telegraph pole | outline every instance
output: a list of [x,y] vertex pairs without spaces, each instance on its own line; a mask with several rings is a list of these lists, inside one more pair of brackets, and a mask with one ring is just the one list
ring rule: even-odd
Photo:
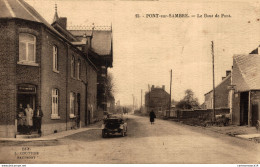
[[171,68],[170,77],[170,97],[169,101],[170,100],[169,105],[169,109],[168,118],[170,116],[171,102],[171,93],[172,79],[172,70]]
[[132,93],[133,101],[133,113],[134,111],[134,95]]
[[141,106],[140,109],[142,113],[142,88],[141,90]]
[[150,101],[151,89],[149,83],[148,85],[149,97],[148,108],[148,112],[150,112]]
[[215,106],[215,79],[214,64],[214,43],[215,42],[211,41],[212,45],[211,47],[212,53],[212,61],[213,75],[213,110],[214,118],[213,118],[215,123],[216,119]]

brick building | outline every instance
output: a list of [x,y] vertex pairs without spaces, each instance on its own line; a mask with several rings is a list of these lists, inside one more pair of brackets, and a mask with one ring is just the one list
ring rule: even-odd
[[107,105],[109,103],[109,99],[114,98],[112,97],[108,97],[105,86],[107,82],[107,76],[108,68],[112,68],[113,58],[113,50],[112,25],[111,27],[103,26],[96,26],[95,28],[94,24],[92,27],[82,26],[75,26],[69,27],[70,31],[78,40],[82,40],[85,37],[89,38],[88,39],[89,47],[87,51],[87,54],[89,58],[95,65],[98,69],[97,78],[97,102],[98,110],[103,112],[108,110]]
[[244,125],[255,126],[258,120],[260,120],[260,62],[260,47],[259,47],[253,51],[249,54],[239,55],[234,55],[233,60],[233,65],[231,81],[231,91],[230,89],[231,97],[231,102],[232,106],[231,109],[232,119],[232,123],[238,125]]
[[96,66],[90,58],[89,50],[91,43],[88,38],[78,39],[66,29],[66,18],[59,18],[56,10],[52,25],[46,22],[35,9],[22,0],[0,0],[0,39],[0,121],[0,137],[14,137],[21,133],[17,127],[17,113],[18,107],[21,103],[25,109],[28,103],[35,112],[36,106],[40,105],[43,112],[42,125],[42,134],[44,135],[87,125],[93,121],[99,114],[97,112],[97,83],[99,70],[103,67]]
[[156,115],[162,115],[165,110],[169,109],[170,101],[170,94],[165,91],[165,87],[164,85],[161,87],[154,87],[154,85],[152,85],[150,92],[146,92],[145,95],[145,107],[148,114],[152,109],[154,111]]
[[[224,108],[228,108],[230,107],[229,96],[229,87],[231,83],[231,71],[226,71],[226,76],[224,77],[222,77],[222,81],[215,87],[215,108],[219,108],[217,109]],[[213,90],[210,91],[204,95],[205,99],[203,106],[203,108],[208,109],[212,109],[213,107]]]

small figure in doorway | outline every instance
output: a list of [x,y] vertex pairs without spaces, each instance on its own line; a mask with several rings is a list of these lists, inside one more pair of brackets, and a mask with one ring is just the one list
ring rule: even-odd
[[42,135],[40,134],[42,134],[41,130],[41,126],[42,122],[43,113],[41,109],[41,106],[37,106],[37,108],[34,114],[35,123],[35,127],[37,131],[38,129],[38,134]]
[[25,109],[26,117],[26,123],[28,131],[28,133],[31,133],[32,128],[33,124],[33,119],[32,121],[33,113],[33,109],[29,106],[31,105],[27,104],[27,108]]
[[156,116],[153,110],[152,110],[149,115],[150,116],[150,120],[151,124],[155,124],[154,123],[155,120],[153,120],[157,117]]
[[18,110],[18,114],[17,118],[18,120],[18,125],[19,125],[23,126],[25,124],[24,120],[25,122],[24,115],[25,117],[25,112],[23,107],[22,104],[20,104]]
[[17,129],[19,133],[25,133],[25,127],[26,129],[25,122],[26,120],[25,115],[25,111],[22,104],[20,102],[19,107],[17,111],[17,125],[18,123]]

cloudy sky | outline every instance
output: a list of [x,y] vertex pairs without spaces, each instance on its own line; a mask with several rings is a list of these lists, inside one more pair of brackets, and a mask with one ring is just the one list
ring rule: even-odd
[[[235,54],[244,54],[248,53],[257,47],[260,43],[260,0],[253,0],[249,2],[245,0],[216,1],[209,1],[203,0],[191,2],[185,1],[117,1],[62,0],[46,0],[42,1],[36,0],[25,0],[31,5],[51,24],[54,14],[54,9],[55,3],[57,3],[59,16],[68,17],[68,26],[83,25],[89,26],[94,22],[96,26],[108,26],[113,25],[114,57],[113,68],[109,70],[113,73],[116,86],[115,98],[123,104],[132,104],[132,94],[134,94],[140,103],[141,89],[148,92],[148,84],[158,86],[165,85],[169,93],[170,74],[170,70],[173,69],[172,98],[179,101],[184,95],[184,91],[189,88],[193,90],[201,103],[204,101],[204,94],[212,89],[212,68],[211,41],[214,41],[215,55],[215,74],[216,84],[220,83],[222,76],[225,76],[225,70],[231,70],[232,64],[232,56]],[[158,14],[162,15],[177,14],[187,14],[190,16],[195,15],[195,17],[183,18],[146,18],[146,14]],[[230,15],[231,17],[222,18],[220,14]],[[208,17],[204,18],[204,14],[213,15],[213,18]],[[140,14],[141,18],[136,18],[136,14]],[[197,15],[202,15],[202,18],[198,18]],[[214,17],[218,13],[220,17]]]

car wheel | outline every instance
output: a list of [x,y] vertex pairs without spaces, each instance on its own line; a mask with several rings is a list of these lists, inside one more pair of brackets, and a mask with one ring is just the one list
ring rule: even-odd
[[102,130],[102,137],[105,138],[106,137],[105,130]]

